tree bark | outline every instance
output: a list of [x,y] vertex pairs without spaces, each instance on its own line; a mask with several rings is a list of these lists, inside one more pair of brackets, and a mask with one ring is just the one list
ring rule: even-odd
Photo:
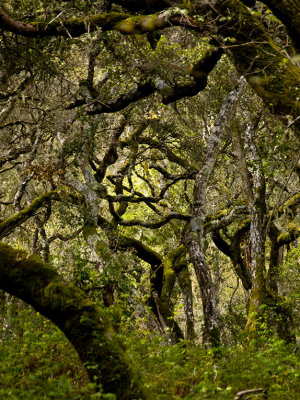
[[186,248],[182,245],[173,252],[173,268],[176,274],[183,298],[183,302],[185,319],[185,340],[192,340],[196,337],[194,320],[193,303],[193,298],[192,285],[188,268],[188,264],[186,258]]
[[[265,246],[267,230],[266,195],[266,189],[264,173],[260,156],[255,143],[254,137],[253,126],[248,122],[245,134],[247,145],[249,162],[251,162],[251,170],[249,169],[251,180],[250,188],[251,186],[251,194],[248,203],[249,210],[251,217],[250,232],[251,261],[253,273],[253,281],[248,318],[246,326],[246,330],[257,332],[261,327],[260,323],[266,323],[268,328],[275,328],[280,338],[290,342],[295,342],[295,337],[292,331],[293,327],[293,320],[291,312],[289,308],[277,294],[270,291],[267,284],[265,256]],[[277,257],[276,248],[272,247],[271,257]]]
[[194,187],[194,197],[192,209],[192,216],[190,224],[190,230],[186,238],[186,243],[188,251],[194,267],[201,294],[204,320],[204,330],[203,337],[204,343],[217,347],[220,343],[220,321],[216,295],[209,267],[206,261],[203,247],[204,233],[204,226],[206,214],[206,193],[208,184],[216,162],[221,141],[226,125],[231,117],[239,95],[245,84],[244,80],[241,80],[237,88],[231,92],[226,99],[216,119],[214,126],[211,130],[207,146],[205,158],[202,167],[196,175]]
[[129,364],[123,347],[118,340],[114,331],[104,313],[79,289],[59,276],[55,270],[43,262],[36,256],[28,256],[24,251],[16,250],[5,244],[0,244],[0,289],[5,291],[21,299],[30,305],[60,328],[75,348],[91,380],[102,386],[104,393],[114,393],[118,399],[145,399],[146,397]]

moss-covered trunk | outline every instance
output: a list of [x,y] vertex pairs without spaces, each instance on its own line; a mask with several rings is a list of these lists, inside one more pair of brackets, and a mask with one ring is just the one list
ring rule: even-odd
[[35,256],[30,257],[23,251],[14,249],[6,244],[0,244],[0,289],[5,291],[21,299],[32,306],[61,329],[77,351],[82,362],[86,369],[91,380],[96,382],[102,386],[104,393],[114,393],[118,399],[142,399],[146,398],[130,366],[123,347],[106,317],[81,290],[59,276],[55,270]]
[[[267,284],[265,252],[266,235],[268,226],[267,224],[266,201],[266,187],[264,174],[261,159],[254,140],[253,126],[248,122],[245,134],[248,148],[248,156],[252,166],[251,177],[251,191],[250,198],[248,198],[251,217],[250,232],[251,260],[253,272],[253,283],[250,300],[250,305],[246,330],[257,332],[261,327],[270,329],[275,328],[280,338],[284,339],[288,342],[295,341],[291,328],[293,326],[291,313],[288,306],[284,302],[277,294],[271,291]],[[273,244],[271,251],[271,264],[273,258],[278,256],[276,245]],[[273,275],[272,279],[276,278]],[[270,267],[277,267],[275,265]],[[278,258],[275,263],[277,264]]]
[[232,116],[240,94],[245,86],[245,82],[242,78],[236,88],[229,93],[222,106],[218,114],[209,136],[204,159],[201,168],[197,173],[195,177],[194,190],[194,195],[192,209],[192,216],[190,223],[189,231],[186,237],[186,245],[192,262],[194,266],[195,272],[200,290],[203,308],[204,326],[203,338],[205,343],[217,346],[220,344],[220,322],[216,290],[214,286],[209,266],[205,259],[204,248],[204,226],[207,210],[206,198],[208,185],[212,174],[214,170],[220,147],[226,127]]
[[193,340],[196,336],[194,322],[193,302],[193,298],[192,285],[188,268],[188,264],[186,258],[186,248],[182,245],[175,251],[175,255],[173,263],[173,268],[175,271],[182,294],[183,298],[183,302],[185,318],[185,338],[188,340]]

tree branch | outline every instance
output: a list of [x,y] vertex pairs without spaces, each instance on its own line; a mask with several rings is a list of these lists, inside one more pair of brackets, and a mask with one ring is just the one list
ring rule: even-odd
[[17,21],[6,14],[2,8],[0,8],[0,28],[13,33],[27,37],[37,38],[41,37],[54,36],[77,37],[89,32],[95,31],[99,28],[106,30],[116,30],[125,34],[142,34],[165,28],[172,26],[181,26],[201,32],[203,31],[203,24],[180,12],[174,13],[167,17],[164,13],[160,13],[148,15],[133,16],[129,14],[115,12],[92,15],[84,17],[75,17],[65,20],[60,19],[55,19],[49,22],[33,22],[29,24]]
[[0,223],[0,239],[10,234],[15,228],[19,226],[25,222],[46,202],[52,199],[57,195],[57,191],[51,191],[44,194],[33,200],[30,205],[19,212]]

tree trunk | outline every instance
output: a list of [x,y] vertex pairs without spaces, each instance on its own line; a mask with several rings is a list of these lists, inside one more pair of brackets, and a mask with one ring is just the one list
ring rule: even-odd
[[213,347],[219,346],[220,342],[220,319],[219,315],[218,304],[210,271],[208,264],[206,262],[203,247],[203,237],[199,235],[196,240],[190,241],[188,245],[189,253],[194,266],[197,280],[199,285],[202,303],[204,323],[203,340],[204,343]]
[[102,386],[104,393],[114,393],[118,399],[142,399],[146,398],[129,364],[123,347],[118,340],[114,331],[104,313],[79,289],[59,276],[55,270],[43,262],[36,256],[29,257],[24,251],[16,250],[5,244],[0,244],[0,288],[30,304],[39,312],[60,328],[75,348],[91,380]]
[[244,79],[241,79],[236,89],[230,92],[220,110],[210,134],[208,141],[205,158],[202,166],[196,175],[194,187],[194,197],[192,209],[192,216],[190,224],[190,231],[187,236],[186,241],[187,248],[194,267],[201,294],[203,308],[204,322],[204,330],[203,337],[204,343],[214,346],[218,346],[220,342],[220,321],[216,295],[209,267],[206,262],[203,248],[204,230],[204,226],[206,214],[206,193],[208,184],[216,162],[222,138],[227,124],[231,117],[239,95],[245,84]]
[[[250,234],[251,258],[253,273],[253,283],[250,300],[250,304],[247,324],[245,329],[256,331],[260,329],[260,323],[266,323],[267,328],[275,328],[280,338],[290,342],[294,342],[294,336],[291,330],[293,326],[292,316],[288,306],[281,300],[277,294],[270,291],[267,285],[265,257],[265,247],[267,228],[267,219],[265,199],[266,194],[265,185],[265,181],[261,158],[256,147],[253,132],[253,127],[248,122],[245,134],[248,147],[248,156],[252,166],[251,174],[252,186],[252,192],[249,200],[249,210],[251,215]],[[273,245],[271,257],[277,256],[274,246]]]
[[170,297],[175,281],[175,274],[170,269],[167,274],[163,258],[156,252],[144,244],[139,240],[120,234],[113,225],[102,217],[98,217],[98,223],[104,230],[110,242],[111,248],[117,248],[121,251],[125,251],[129,249],[134,249],[137,256],[142,260],[151,265],[150,278],[150,288],[149,305],[153,313],[164,330],[167,328],[169,329],[172,337],[171,342],[177,342],[184,337],[179,325],[174,320],[174,314],[170,302]]
[[192,286],[187,264],[180,269],[181,270],[176,270],[179,285],[182,293],[183,299],[184,310],[185,320],[185,340],[192,340],[196,337],[194,320],[193,305],[193,297]]

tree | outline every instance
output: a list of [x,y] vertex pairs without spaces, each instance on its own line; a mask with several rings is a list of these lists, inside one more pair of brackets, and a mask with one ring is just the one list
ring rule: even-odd
[[[251,295],[247,328],[255,326],[267,307],[269,327],[275,326],[285,340],[294,340],[289,326],[293,315],[278,295],[279,249],[297,239],[299,230],[293,219],[300,200],[295,188],[297,163],[292,160],[297,151],[292,144],[299,131],[299,71],[296,54],[299,49],[297,16],[298,2],[285,0],[284,7],[271,1],[264,2],[229,0],[186,2],[154,1],[140,2],[126,1],[65,2],[38,2],[39,8],[8,1],[0,10],[2,74],[1,113],[0,117],[3,153],[0,160],[4,200],[0,202],[4,210],[0,227],[2,238],[27,230],[22,242],[49,262],[52,242],[73,240],[82,234],[91,259],[100,274],[112,263],[119,266],[119,253],[133,251],[140,261],[150,264],[149,303],[159,323],[176,341],[184,336],[174,316],[171,298],[176,275],[184,298],[186,338],[194,338],[194,327],[191,284],[187,266],[186,249],[194,267],[202,299],[205,343],[219,346],[221,326],[218,305],[217,275],[213,275],[205,254],[209,232],[217,248],[230,258],[235,272]],[[131,386],[134,376],[116,339],[106,340],[108,331],[101,322],[102,315],[89,301],[89,306],[99,323],[87,327],[88,333],[80,335],[74,343],[72,330],[81,329],[81,306],[75,310],[61,305],[66,321],[74,321],[67,330],[57,319],[45,291],[42,298],[23,281],[19,252],[3,245],[1,267],[2,289],[19,296],[40,310],[60,327],[74,345],[83,361],[94,365],[102,355],[90,350],[100,342],[91,340],[96,332],[107,345],[103,350],[106,361],[113,353],[120,372],[100,363],[96,376],[106,392],[112,391],[125,398],[133,398],[139,390],[138,384]],[[58,277],[40,262],[28,262],[34,285],[40,282],[39,270],[59,282],[62,299],[76,296],[85,304],[86,298],[74,288],[67,293]],[[219,186],[218,174],[239,182],[231,185],[229,199],[219,189],[217,202],[212,200],[213,185]],[[280,179],[274,175],[284,153],[291,158],[281,170]],[[260,132],[278,148],[275,159]],[[250,242],[252,272],[243,253]],[[229,158],[238,164],[238,170],[226,171]],[[7,271],[6,256],[15,272],[13,276]],[[247,81],[234,89],[240,75]],[[266,252],[271,256],[267,274]],[[89,336],[90,340],[83,350],[81,344]],[[210,106],[201,110],[201,101]],[[146,228],[156,233],[144,234]],[[155,243],[160,252],[150,247]],[[251,114],[261,114],[256,120]],[[218,89],[218,96],[210,95]]]

